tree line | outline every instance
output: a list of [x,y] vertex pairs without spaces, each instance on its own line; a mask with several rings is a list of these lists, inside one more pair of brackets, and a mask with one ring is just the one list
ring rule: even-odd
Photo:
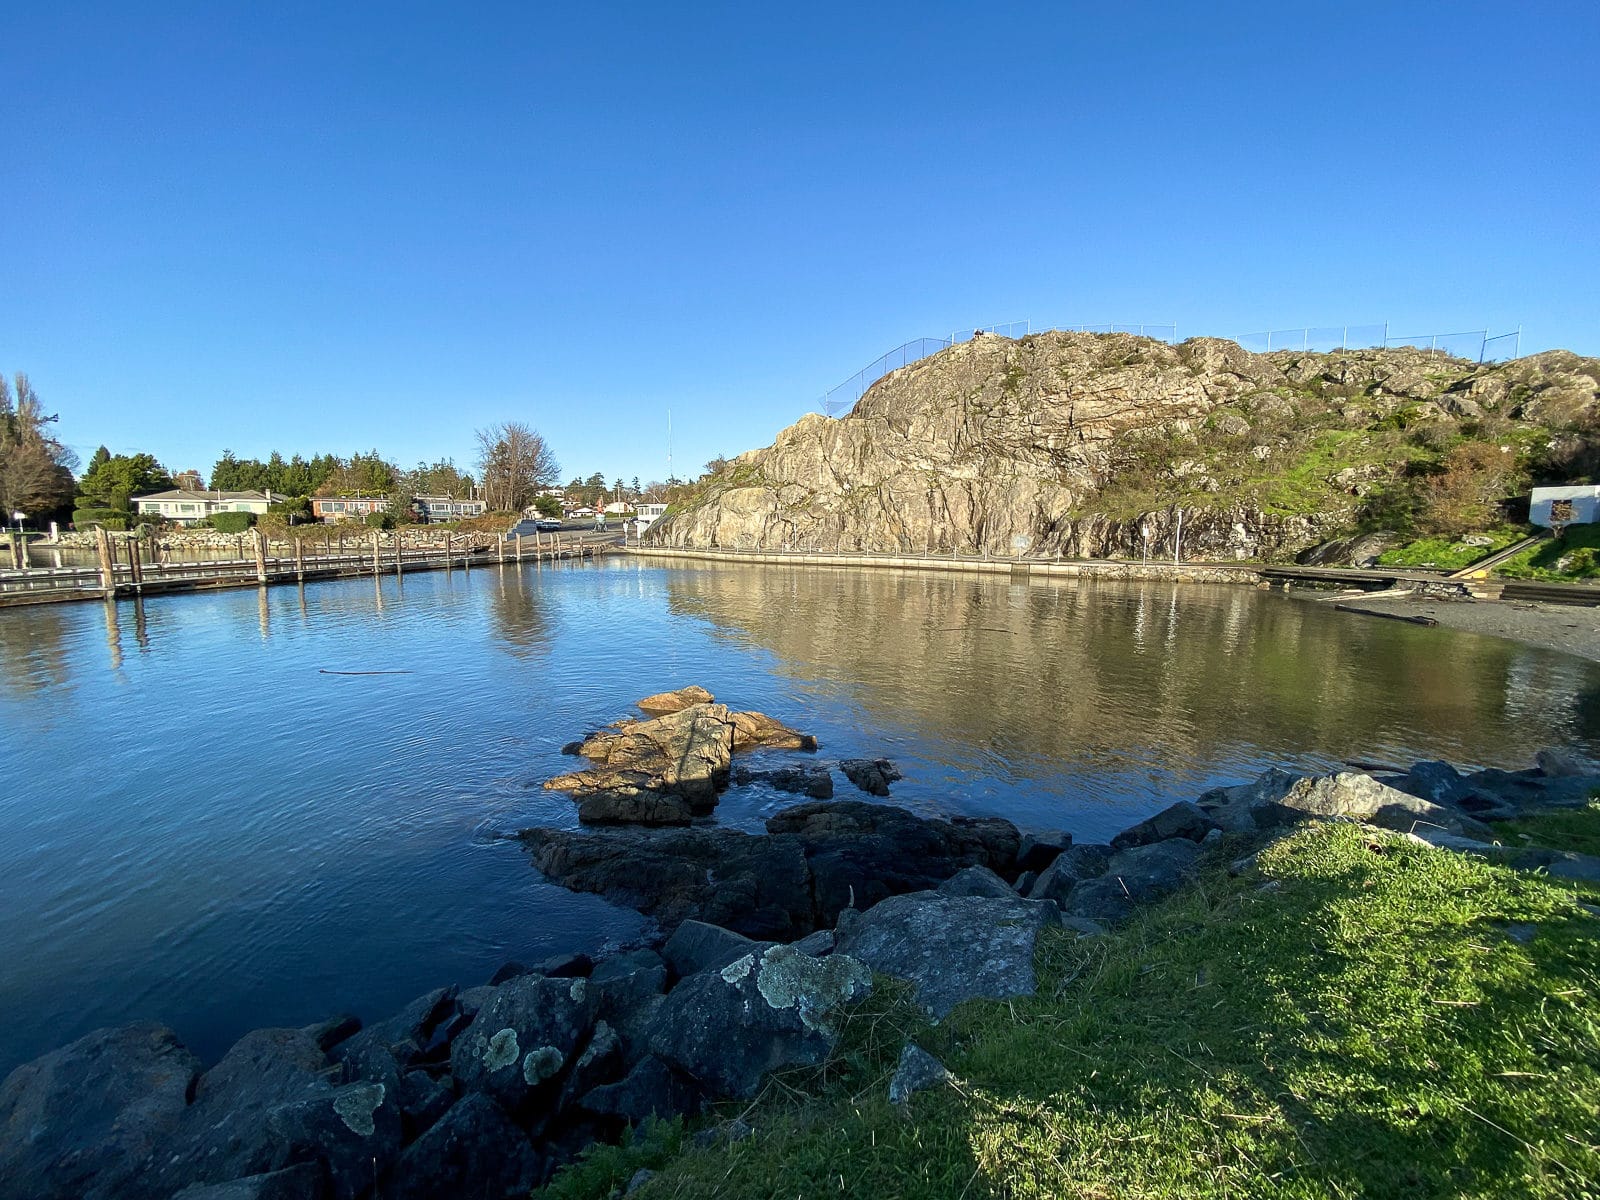
[[[412,496],[429,495],[484,499],[491,511],[518,512],[533,507],[559,515],[563,502],[596,507],[612,502],[668,501],[679,481],[642,481],[599,472],[570,478],[558,498],[546,494],[560,487],[560,464],[545,438],[525,422],[506,421],[476,431],[477,459],[469,472],[447,457],[405,469],[375,449],[344,456],[334,453],[285,455],[275,450],[264,459],[240,457],[226,448],[206,476],[193,469],[174,472],[149,453],[115,454],[100,446],[80,476],[77,456],[53,435],[59,415],[47,413],[25,373],[0,378],[0,504],[5,519],[20,511],[35,525],[70,517],[78,524],[132,525],[134,497],[167,490],[264,491],[285,498],[285,511],[310,514],[309,498],[363,495],[388,497],[393,511],[402,515]],[[706,464],[713,474],[723,462]]]

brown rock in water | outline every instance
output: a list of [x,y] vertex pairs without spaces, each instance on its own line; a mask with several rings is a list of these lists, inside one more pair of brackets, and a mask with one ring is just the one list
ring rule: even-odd
[[637,702],[637,707],[643,711],[657,716],[675,713],[692,706],[714,702],[715,697],[707,690],[697,685],[691,685],[677,690],[651,695]]
[[627,726],[614,732],[602,731],[586,740],[580,752],[597,766],[561,775],[545,783],[546,790],[571,790],[589,813],[580,810],[580,818],[593,823],[636,822],[658,824],[684,824],[690,815],[703,815],[715,808],[718,792],[728,784],[734,728],[725,705],[698,704],[672,714]]
[[818,747],[817,739],[813,736],[793,730],[763,713],[757,712],[734,712],[729,715],[734,728],[733,747],[735,751],[759,747],[815,751]]

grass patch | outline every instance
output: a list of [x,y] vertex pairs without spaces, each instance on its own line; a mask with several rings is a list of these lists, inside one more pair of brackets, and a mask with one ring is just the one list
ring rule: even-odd
[[[1600,1011],[1596,919],[1541,879],[1338,824],[1303,830],[1261,854],[1259,870],[1233,880],[1215,867],[1195,888],[1150,909],[1110,938],[1055,936],[1041,949],[1039,996],[1010,1003],[969,1004],[936,1029],[922,1028],[897,994],[879,994],[853,1021],[839,1060],[808,1082],[778,1082],[749,1114],[757,1136],[715,1151],[689,1151],[666,1163],[638,1197],[1121,1197],[1596,1196],[1600,1165]],[[960,1087],[916,1097],[907,1120],[884,1097],[894,1049],[910,1033],[954,1070]],[[1536,924],[1538,934],[1525,945],[1502,932],[1510,922]],[[566,1189],[564,1200],[607,1193]]]
[[1527,534],[1519,530],[1503,528],[1485,531],[1482,536],[1493,539],[1489,546],[1468,545],[1454,537],[1423,537],[1392,548],[1380,555],[1378,560],[1381,565],[1403,567],[1431,567],[1448,570],[1459,570],[1506,547]]
[[1496,573],[1505,577],[1557,581],[1574,581],[1600,578],[1600,526],[1586,524],[1567,527],[1560,538],[1544,541],[1513,557],[1496,569]]
[[1528,844],[1573,851],[1600,857],[1600,800],[1592,800],[1586,807],[1575,809],[1555,809],[1516,820],[1496,823],[1496,832],[1507,845]]

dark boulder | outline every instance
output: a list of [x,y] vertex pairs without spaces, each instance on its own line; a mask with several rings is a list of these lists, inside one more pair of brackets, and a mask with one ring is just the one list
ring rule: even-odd
[[1071,832],[1058,830],[1026,832],[1021,838],[1016,861],[1017,870],[1023,872],[1043,872],[1053,860],[1074,843]]
[[944,1019],[958,1004],[973,998],[1000,999],[1033,993],[1037,985],[1033,962],[1039,934],[1059,921],[1056,905],[1010,898],[947,896],[929,891],[888,898],[841,927],[837,942],[837,953],[858,959],[874,970],[915,983],[915,1001],[936,1020]]
[[526,1196],[543,1178],[544,1165],[540,1155],[502,1107],[487,1095],[476,1093],[465,1096],[403,1153],[388,1192],[395,1200],[435,1200],[444,1196],[492,1200]]
[[985,866],[971,866],[963,869],[939,884],[936,890],[942,894],[956,896],[980,896],[1014,898],[1013,888],[994,872]]
[[1184,838],[1199,843],[1208,833],[1221,827],[1195,804],[1181,800],[1149,818],[1125,830],[1113,837],[1110,844],[1113,852],[1176,838]]
[[927,819],[891,805],[839,800],[807,802],[781,811],[767,821],[768,837],[722,829],[586,831],[531,828],[519,835],[543,873],[572,890],[598,893],[652,915],[667,930],[692,918],[761,940],[790,940],[833,925],[845,908],[865,908],[890,895],[932,888],[967,866],[982,865],[1005,877],[1013,874],[1020,837],[1010,822],[992,818]]
[[694,919],[681,923],[661,949],[661,955],[675,976],[681,978],[697,974],[705,970],[720,969],[743,955],[764,950],[766,945],[729,930]]
[[565,1073],[592,1024],[594,1007],[587,979],[551,979],[531,974],[503,983],[453,1044],[449,1069],[464,1090],[485,1092],[514,1115],[539,1115],[540,1099],[553,1100],[553,1081]]
[[0,1198],[7,1200],[109,1200],[122,1196],[140,1175],[145,1162],[168,1142],[185,1111],[188,1093],[198,1071],[198,1060],[163,1026],[145,1023],[96,1031],[14,1070],[0,1086]]
[[767,1073],[781,1068],[818,1065],[828,1057],[839,1039],[835,1010],[870,993],[871,973],[861,962],[840,953],[816,960],[783,945],[743,956],[723,968],[691,976],[669,992],[658,1011],[650,1042],[652,1053],[696,1080],[715,1096],[743,1098],[754,1095]]
[[589,1114],[623,1124],[640,1124],[652,1116],[666,1119],[697,1114],[704,1105],[706,1097],[703,1089],[691,1079],[676,1071],[654,1055],[646,1055],[620,1082],[596,1087],[579,1099],[578,1107]]
[[1015,825],[998,819],[956,817],[949,820],[922,818],[899,807],[862,801],[835,801],[801,804],[777,813],[766,822],[769,833],[777,836],[792,834],[801,839],[814,903],[814,928],[834,926],[840,913],[849,908],[866,909],[891,895],[931,889],[967,866],[985,866],[1002,875],[1012,874],[1020,839]]
[[430,1049],[434,1049],[434,1057],[442,1056],[442,1050],[436,1046],[436,1033],[456,1012],[457,989],[453,986],[433,990],[413,1000],[394,1016],[365,1028],[342,1041],[332,1049],[332,1058],[350,1066],[355,1076],[364,1078],[371,1077],[371,1070],[361,1069],[373,1049],[383,1049],[403,1069],[427,1058]]
[[1112,856],[1111,847],[1097,844],[1083,844],[1068,848],[1054,859],[1033,884],[1026,894],[1033,900],[1052,900],[1065,909],[1067,898],[1077,884],[1104,874]]
[[575,891],[597,893],[653,916],[666,929],[692,917],[757,937],[799,936],[813,928],[810,875],[801,844],[797,840],[759,837],[732,830],[699,828],[683,830],[622,829],[599,831],[543,829],[525,830],[519,837],[532,852],[536,868],[555,881]]
[[666,987],[668,970],[661,956],[650,950],[640,950],[612,956],[599,962],[589,980],[595,996],[597,1017],[607,1022],[617,1032],[627,1064],[636,1063],[645,1052],[655,1007]]
[[1473,791],[1472,787],[1453,765],[1442,761],[1423,761],[1413,765],[1405,776],[1396,781],[1393,786],[1414,796],[1437,804],[1458,805]]
[[902,775],[889,759],[848,759],[840,762],[840,768],[852,784],[862,791],[875,796],[886,797],[890,794],[889,785],[902,779]]
[[327,1194],[322,1170],[317,1164],[304,1163],[281,1170],[215,1184],[197,1184],[184,1188],[173,1196],[171,1200],[322,1200]]
[[281,1168],[300,1163],[319,1163],[327,1174],[329,1196],[336,1200],[354,1200],[370,1192],[375,1174],[384,1175],[399,1157],[402,1140],[402,1123],[397,1099],[383,1083],[361,1082],[340,1087],[325,1093],[279,1106],[267,1114],[265,1126],[272,1143],[272,1167]]
[[1192,877],[1202,848],[1196,843],[1179,838],[1144,846],[1131,847],[1112,856],[1103,875],[1077,883],[1066,897],[1065,910],[1068,915],[1099,920],[1117,920],[1128,916],[1134,905],[1158,899],[1176,890]]
[[778,791],[789,793],[804,794],[816,799],[828,799],[834,795],[834,786],[831,772],[825,767],[792,767],[761,771],[756,771],[740,766],[734,772],[734,782],[741,786],[757,783],[762,783]]

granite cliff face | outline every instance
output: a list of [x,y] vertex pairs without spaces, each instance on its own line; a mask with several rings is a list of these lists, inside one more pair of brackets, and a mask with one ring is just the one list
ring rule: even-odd
[[1600,401],[1600,361],[1557,351],[1500,365],[1472,363],[1411,349],[1255,355],[1226,340],[1197,338],[1176,346],[1134,336],[1046,332],[1015,340],[986,334],[886,375],[840,420],[809,414],[781,433],[771,447],[742,454],[652,528],[647,541],[673,547],[799,548],[1084,556],[1170,555],[1180,511],[1185,558],[1283,558],[1355,525],[1362,505],[1405,465],[1394,444],[1425,429],[1499,437],[1536,433],[1547,441],[1588,418]]

